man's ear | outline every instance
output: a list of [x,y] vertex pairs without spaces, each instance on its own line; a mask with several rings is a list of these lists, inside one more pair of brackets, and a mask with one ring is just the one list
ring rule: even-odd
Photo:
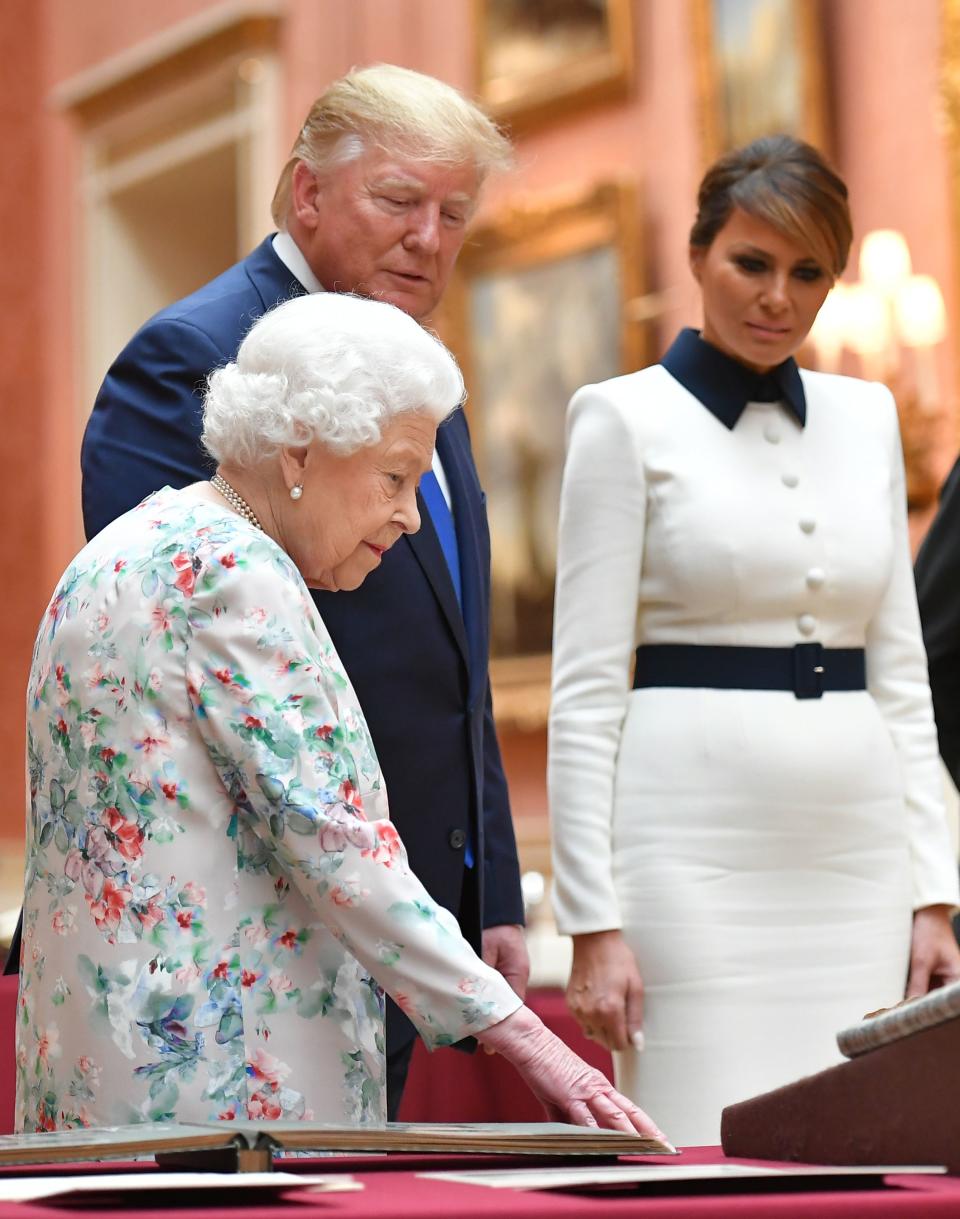
[[692,273],[697,282],[700,283],[702,279],[702,275],[703,263],[707,253],[706,247],[690,245],[689,250],[689,265]]
[[321,192],[319,177],[302,159],[294,165],[291,181],[291,208],[298,221],[305,227],[311,230],[317,228],[319,196]]

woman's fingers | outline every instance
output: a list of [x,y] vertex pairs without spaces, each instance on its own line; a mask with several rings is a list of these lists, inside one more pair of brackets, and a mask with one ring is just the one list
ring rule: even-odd
[[624,1129],[666,1141],[665,1136],[654,1121],[645,1112],[626,1097],[613,1090],[605,1099],[616,1108],[625,1123]]
[[574,1124],[590,1127],[596,1127],[604,1124],[595,1117],[587,1103],[582,1100],[570,1100],[567,1111],[567,1121]]
[[[511,1062],[544,1105],[549,1119],[643,1134],[659,1138],[663,1137],[653,1121],[627,1098],[618,1093],[601,1072],[589,1066],[554,1034],[526,1007],[519,1010],[480,1034],[480,1040],[493,1046]],[[591,1025],[586,1025],[596,1037],[598,1031]]]
[[631,1045],[631,1036],[642,1027],[643,983],[633,955],[618,931],[594,933],[575,937],[574,959],[567,991],[567,1001],[571,1011],[586,1036],[612,1051],[623,1051]]
[[605,1087],[581,1099],[572,1098],[567,1109],[566,1121],[584,1125],[594,1125],[631,1134],[635,1133],[654,1138],[667,1142],[666,1137],[656,1124],[646,1113],[627,1098],[612,1088],[604,1081]]
[[642,1051],[644,1047],[643,1022],[643,985],[638,973],[628,988],[626,1003],[626,1036],[629,1046],[638,1051]]
[[625,1110],[620,1106],[614,1103],[610,1097],[602,1094],[592,1097],[588,1107],[599,1125],[605,1128],[619,1130],[625,1133],[636,1133],[636,1128]]
[[571,1011],[585,1036],[612,1051],[627,1049],[628,1043],[627,996],[608,989],[599,995],[591,991],[578,996],[578,1003],[570,1003]]

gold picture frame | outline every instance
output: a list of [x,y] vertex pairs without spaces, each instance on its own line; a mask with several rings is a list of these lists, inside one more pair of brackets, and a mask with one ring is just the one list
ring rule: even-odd
[[565,196],[514,207],[472,231],[465,245],[435,324],[460,361],[468,389],[467,412],[480,479],[485,488],[492,543],[491,656],[498,723],[530,729],[546,723],[560,481],[564,454],[565,407],[576,388],[640,367],[649,356],[647,329],[631,304],[645,292],[637,190],[630,182],[606,182]]
[[785,133],[799,137],[827,152],[828,128],[822,49],[823,34],[819,0],[689,0],[694,37],[701,143],[705,165],[724,153],[763,135]]
[[627,96],[634,77],[633,0],[490,0],[473,0],[477,92],[493,119],[516,130],[562,116],[588,105]]

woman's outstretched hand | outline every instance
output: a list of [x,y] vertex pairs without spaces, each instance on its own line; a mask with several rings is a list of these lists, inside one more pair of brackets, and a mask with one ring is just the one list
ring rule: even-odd
[[543,1025],[537,1016],[526,1007],[521,1007],[507,1018],[477,1036],[482,1044],[496,1051],[511,1063],[544,1106],[550,1119],[585,1126],[594,1126],[651,1136],[666,1142],[665,1137],[651,1118],[614,1088],[601,1072],[589,1066]]

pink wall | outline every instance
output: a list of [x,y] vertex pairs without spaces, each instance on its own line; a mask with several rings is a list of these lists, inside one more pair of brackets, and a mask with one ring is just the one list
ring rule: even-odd
[[941,26],[941,6],[933,0],[837,0],[825,6],[831,57],[830,69],[836,84],[834,131],[836,159],[850,187],[856,234],[851,270],[855,276],[860,237],[872,228],[895,228],[904,232],[913,255],[914,271],[936,276],[943,290],[950,322],[950,340],[938,350],[940,376],[951,423],[944,436],[943,462],[948,469],[955,444],[960,367],[957,360],[958,290],[954,226],[956,205],[950,173],[945,120],[939,93]]
[[0,561],[4,582],[0,662],[0,772],[4,777],[0,807],[0,837],[20,838],[24,828],[24,787],[23,713],[26,679],[35,632],[47,595],[40,524],[51,513],[74,514],[72,498],[63,496],[60,467],[47,445],[44,410],[49,398],[45,271],[47,218],[40,165],[44,131],[40,7],[13,0],[0,0],[0,129],[3,133],[4,189],[0,191],[0,231],[7,239],[0,265],[0,294],[6,303],[0,334],[0,400],[3,404],[3,425],[0,429]]
[[121,0],[85,0],[80,5],[74,0],[40,0],[35,5],[47,13],[46,47],[51,81],[61,82],[203,11],[220,7],[219,0],[164,0],[163,5]]

